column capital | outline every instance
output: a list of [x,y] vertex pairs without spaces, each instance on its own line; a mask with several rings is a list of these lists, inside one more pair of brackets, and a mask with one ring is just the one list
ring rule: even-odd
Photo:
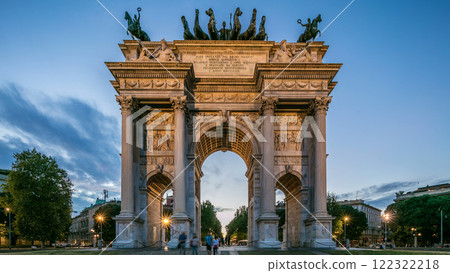
[[175,110],[184,110],[186,106],[186,96],[178,96],[176,97],[171,97],[170,100],[172,104],[172,108]]
[[262,96],[262,104],[261,109],[263,114],[265,114],[268,112],[269,112],[273,113],[278,102],[278,97],[268,96]]
[[137,104],[135,100],[132,96],[128,95],[116,95],[116,100],[119,104],[121,106],[120,110],[123,112],[130,112],[130,113],[136,108]]
[[332,96],[328,96],[330,97],[317,97],[314,99],[313,100],[308,110],[309,110],[310,113],[314,114],[320,112],[324,112],[328,111],[330,102],[331,102],[332,98]]

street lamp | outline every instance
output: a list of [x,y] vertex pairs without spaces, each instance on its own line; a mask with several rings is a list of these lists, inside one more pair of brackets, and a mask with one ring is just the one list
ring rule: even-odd
[[347,239],[346,230],[347,223],[349,219],[349,217],[344,217],[344,232],[345,244],[346,248],[350,247],[348,245]]
[[412,233],[413,231],[414,241],[414,247],[417,248],[417,238],[416,233],[417,229],[415,228],[411,228]]
[[98,249],[102,249],[103,240],[102,237],[102,223],[104,218],[102,217],[104,216],[98,216],[98,221],[99,219],[101,227],[100,236],[100,240],[98,245]]
[[9,248],[10,252],[12,250],[11,245],[11,215],[10,208],[7,207],[6,210],[8,214],[9,218]]
[[387,246],[387,223],[390,217],[391,216],[387,213],[386,212],[383,216],[383,217],[385,220],[385,250]]

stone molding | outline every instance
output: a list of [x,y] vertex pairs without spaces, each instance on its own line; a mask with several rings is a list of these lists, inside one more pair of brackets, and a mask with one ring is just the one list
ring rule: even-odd
[[309,112],[312,114],[323,112],[327,112],[329,108],[329,105],[332,99],[332,96],[328,96],[330,97],[316,97],[311,104],[309,108]]
[[265,114],[269,112],[273,114],[274,111],[278,102],[278,98],[277,97],[267,96],[262,96],[262,104],[261,109],[263,114]]
[[135,109],[137,105],[135,100],[132,96],[128,95],[116,95],[116,100],[119,104],[121,108],[119,109],[123,112],[131,112]]
[[171,97],[170,100],[172,104],[172,108],[175,110],[184,110],[186,107],[186,96],[178,96],[176,97]]

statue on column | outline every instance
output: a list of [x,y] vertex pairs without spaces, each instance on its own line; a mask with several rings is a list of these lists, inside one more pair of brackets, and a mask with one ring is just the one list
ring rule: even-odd
[[125,18],[124,18],[128,23],[127,34],[131,34],[132,38],[136,38],[140,40],[141,41],[150,41],[150,39],[147,33],[141,29],[140,22],[140,11],[143,10],[139,7],[137,8],[138,14],[138,16],[134,15],[134,19],[132,19],[130,15],[126,10],[125,14]]
[[318,28],[318,23],[322,22],[321,16],[320,14],[312,21],[312,23],[310,18],[307,19],[307,23],[303,24],[301,19],[297,19],[297,23],[304,27],[305,27],[305,31],[299,37],[297,41],[299,43],[304,43],[312,39],[314,40],[316,38],[317,34],[321,35],[321,33],[319,29]]
[[280,46],[271,57],[270,60],[270,62],[276,62],[285,63],[289,63],[294,55],[293,56],[292,50],[287,49],[286,40],[282,40],[280,44]]
[[161,46],[156,49],[152,54],[152,57],[161,62],[168,62],[175,61],[179,61],[171,49],[169,48],[165,39],[162,39],[161,42]]

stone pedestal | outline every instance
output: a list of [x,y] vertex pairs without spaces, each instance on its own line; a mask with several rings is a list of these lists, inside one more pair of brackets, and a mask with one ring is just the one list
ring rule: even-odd
[[305,220],[306,228],[306,236],[307,240],[305,242],[305,247],[320,248],[336,248],[336,243],[332,239],[332,235],[330,234],[332,231],[332,221],[335,217],[330,216],[326,214],[320,214],[314,215],[315,217],[310,216]]
[[281,248],[282,244],[278,239],[278,229],[279,217],[275,214],[262,214],[257,220],[259,232],[259,237],[258,248],[273,248],[277,249]]
[[140,219],[133,220],[135,219],[132,217],[120,216],[120,215],[112,219],[116,221],[116,233],[118,236],[116,240],[114,241],[113,246],[115,248],[139,248],[145,246],[141,239],[142,239],[142,235],[143,221]]
[[174,214],[171,218],[171,232],[170,236],[171,236],[170,240],[167,245],[169,249],[176,249],[178,246],[178,239],[182,232],[184,232],[188,239],[186,242],[186,247],[188,247],[188,242],[191,237],[190,233],[190,229],[191,219],[188,217],[182,215],[178,216]]

